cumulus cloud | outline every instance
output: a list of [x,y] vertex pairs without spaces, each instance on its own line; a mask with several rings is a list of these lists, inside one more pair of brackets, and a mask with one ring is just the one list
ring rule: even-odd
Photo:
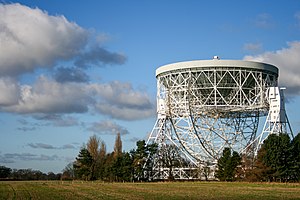
[[60,119],[54,121],[53,124],[54,126],[65,127],[79,125],[79,123],[77,119],[73,117],[69,116],[61,116]]
[[3,106],[8,106],[13,105],[17,103],[19,98],[20,98],[19,89],[20,91],[19,84],[14,79],[6,77],[7,78],[0,78],[0,93],[1,91],[0,100],[0,107]]
[[59,60],[69,59],[76,55],[86,44],[88,35],[87,31],[80,27],[76,24],[68,21],[64,16],[51,16],[47,13],[37,8],[33,9],[19,4],[0,4],[0,72],[1,76],[14,76],[33,71],[38,67],[50,67]]
[[82,91],[83,88],[79,85],[70,83],[66,84],[62,84],[49,79],[43,76],[41,76],[38,80],[33,86],[27,85],[22,85],[20,91],[20,98],[17,104],[10,106],[3,107],[3,110],[8,112],[25,113],[80,113],[87,112],[88,108],[88,104],[91,100],[89,96],[87,96],[86,92]]
[[[106,34],[99,34],[95,36],[85,29],[72,22],[68,21],[64,16],[53,16],[37,8],[31,8],[17,3],[15,4],[0,4],[0,76],[9,76],[13,77],[21,75],[25,73],[32,72],[39,68],[52,68],[60,61],[66,60],[71,61],[75,61],[75,68],[61,68],[57,70],[55,76],[57,80],[61,82],[76,81],[82,82],[88,80],[85,73],[76,67],[86,68],[92,66],[97,67],[109,64],[121,64],[125,63],[127,59],[124,54],[111,52],[100,45],[110,37]],[[95,41],[97,45],[89,45],[89,41]],[[71,75],[66,73],[71,71]],[[95,37],[93,40],[89,37]]]
[[[68,116],[60,114],[35,114],[34,113],[33,118],[37,120],[41,120],[52,123],[51,124],[51,125],[61,127],[65,127],[79,125],[79,123],[77,119],[71,116]],[[46,125],[48,125],[47,123]]]
[[287,43],[288,47],[272,52],[266,52],[258,55],[252,56],[246,56],[245,55],[244,60],[248,60],[268,63],[277,66],[279,69],[279,85],[287,87],[286,94],[291,95],[300,95],[300,78],[299,80],[300,74],[300,41],[293,41],[295,42],[291,42]]
[[148,117],[153,116],[155,112],[153,103],[151,101],[148,95],[145,93],[133,90],[131,84],[127,83],[121,83],[117,81],[107,84],[94,84],[90,85],[90,88],[93,92],[101,97],[101,100],[96,103],[95,107],[98,112],[109,116],[117,119],[134,120]]
[[[3,105],[0,104],[0,110],[7,112],[11,112],[23,114],[33,114],[34,118],[40,120],[46,120],[56,126],[71,126],[79,124],[77,120],[70,116],[65,116],[63,115],[74,113],[85,113],[91,111],[96,111],[112,118],[124,120],[135,120],[142,119],[154,116],[155,110],[153,100],[144,92],[136,90],[128,83],[123,83],[116,81],[102,84],[96,83],[89,84],[85,83],[79,83],[73,82],[61,83],[43,76],[42,76],[32,85],[21,85],[15,88],[18,88],[17,92],[14,90],[6,90],[5,87],[0,88],[0,93],[7,93],[7,96],[19,97],[18,99],[10,98],[7,100],[3,99]],[[13,99],[15,101],[10,101],[9,99]]]
[[[5,112],[10,112],[22,114],[29,114],[60,115],[60,118],[50,120],[55,126],[60,126],[77,125],[76,119],[69,117],[62,117],[63,115],[73,113],[84,113],[95,110],[100,113],[116,119],[129,120],[143,119],[155,115],[155,109],[152,101],[147,94],[141,91],[134,90],[129,83],[122,83],[117,81],[105,84],[89,83],[89,78],[85,71],[88,67],[101,67],[115,64],[120,65],[126,63],[127,57],[123,54],[110,51],[101,46],[103,42],[107,41],[109,36],[106,34],[99,34],[93,38],[89,38],[94,35],[74,23],[69,21],[63,16],[51,16],[48,13],[37,8],[32,8],[18,4],[0,4],[0,107],[0,111]],[[36,68],[49,68],[53,76],[53,80],[46,75],[42,75],[33,83],[21,84],[18,80],[24,73],[36,72]],[[72,66],[57,67],[61,61]],[[28,131],[31,128],[23,127],[18,130]],[[96,44],[89,44],[90,41],[95,41]]]
[[89,128],[88,126],[88,130],[99,134],[112,135],[117,135],[115,134],[120,133],[122,135],[128,134],[129,133],[127,129],[119,125],[112,121],[107,120],[105,121],[97,122],[93,123]]
[[57,69],[56,68],[54,75],[54,79],[58,82],[62,83],[67,82],[87,82],[89,81],[89,77],[88,76],[82,69],[78,68],[69,68],[61,67]]
[[90,50],[83,53],[79,56],[75,62],[76,67],[87,68],[91,66],[102,66],[106,64],[123,64],[125,63],[127,59],[126,56],[120,53],[111,52],[99,46],[95,46],[90,49]]
[[113,118],[117,119],[130,120],[135,120],[147,118],[151,116],[154,116],[154,111],[153,109],[149,109],[143,110],[136,108],[120,107],[120,106],[108,103],[100,103],[96,105],[96,109],[99,113],[110,116]]

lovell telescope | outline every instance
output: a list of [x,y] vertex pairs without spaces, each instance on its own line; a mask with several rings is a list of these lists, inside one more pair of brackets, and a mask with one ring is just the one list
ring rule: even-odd
[[[184,167],[174,167],[172,172],[174,179],[199,179],[203,178],[196,171],[204,167],[209,167],[213,170],[225,147],[228,147],[241,154],[246,154],[250,152],[256,155],[264,140],[271,134],[287,133],[293,135],[285,109],[283,89],[278,87],[278,79],[279,71],[276,66],[264,63],[238,60],[222,60],[215,56],[212,60],[198,60],[174,63],[162,66],[156,70],[157,88],[157,120],[147,140],[146,144],[157,143],[159,149],[163,149],[167,144],[176,147],[188,165]],[[157,158],[154,164],[152,176],[153,179],[167,179],[170,173],[168,169]],[[259,121],[261,117],[266,118],[262,131],[258,133]]]

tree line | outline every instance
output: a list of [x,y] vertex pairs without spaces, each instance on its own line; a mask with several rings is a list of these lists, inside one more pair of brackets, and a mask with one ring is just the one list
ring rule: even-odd
[[[113,152],[107,152],[105,143],[95,135],[91,136],[86,145],[82,146],[75,160],[67,165],[62,173],[54,174],[52,171],[47,174],[41,172],[37,170],[27,169],[11,169],[4,166],[0,166],[0,179],[29,180],[73,180],[77,179],[84,180],[99,180],[111,182],[130,181],[152,181],[153,173],[153,167],[155,162],[160,162],[163,168],[169,168],[169,179],[173,180],[172,170],[176,167],[183,167],[188,164],[181,158],[179,150],[175,146],[169,145],[162,146],[159,150],[157,144],[146,145],[144,140],[137,141],[136,148],[128,152],[122,151],[122,142],[120,134],[117,134]],[[241,155],[229,148],[224,148],[222,156],[218,160],[215,171],[210,169],[207,165],[198,171],[204,176],[206,181],[213,174],[216,179],[222,181],[237,181],[300,182],[300,134],[291,139],[287,134],[281,133],[271,135],[265,140],[257,154],[251,153]],[[158,156],[160,160],[157,160]]]
[[218,161],[216,173],[216,178],[223,181],[257,181],[280,182],[300,182],[300,134],[291,139],[288,134],[281,133],[277,135],[275,134],[269,135],[262,145],[256,156],[252,153],[245,155],[240,155],[236,152],[231,152],[230,148],[225,148],[222,155]]
[[0,180],[60,180],[62,175],[62,173],[58,173],[56,174],[52,172],[44,173],[38,170],[28,169],[12,169],[8,167],[4,166],[0,166]]
[[98,138],[98,137],[94,135],[90,137],[86,145],[81,148],[77,157],[75,161],[66,166],[67,167],[63,170],[62,179],[100,180],[107,181],[124,181],[145,180],[150,178],[153,162],[152,156],[156,153],[157,149],[157,144],[146,145],[144,140],[137,142],[137,147],[129,152],[122,151],[122,142],[121,138],[120,133],[118,133],[115,140],[114,151],[110,153],[107,152],[105,143]]
[[[172,176],[172,169],[176,167],[181,167],[187,164],[180,156],[179,151],[171,145],[167,145],[158,150],[157,144],[146,145],[144,140],[137,142],[136,149],[126,152],[122,152],[122,142],[119,134],[117,134],[113,153],[106,153],[105,144],[98,138],[95,135],[90,138],[86,146],[82,147],[74,163],[67,168],[63,173],[63,177],[69,173],[69,177],[77,179],[91,180],[116,181],[129,181],[142,180],[151,181],[153,171],[154,159],[158,157],[162,160],[156,161],[161,163],[164,167],[169,169],[169,179],[175,179]],[[259,181],[296,182],[300,182],[300,133],[292,139],[286,134],[282,133],[277,135],[275,134],[270,135],[264,142],[257,154],[251,153],[241,155],[229,148],[225,148],[222,155],[218,160],[215,171],[205,167],[198,172],[207,180],[211,173],[215,172],[214,177],[219,180],[224,181]]]

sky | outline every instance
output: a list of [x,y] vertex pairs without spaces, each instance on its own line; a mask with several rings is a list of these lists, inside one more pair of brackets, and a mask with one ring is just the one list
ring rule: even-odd
[[89,137],[95,134],[105,142],[108,152],[112,152],[116,134],[120,131],[123,143],[123,150],[128,151],[134,148],[137,140],[146,139],[152,129],[156,119],[156,86],[155,71],[159,66],[180,61],[211,59],[217,54],[221,59],[249,60],[269,63],[279,67],[279,86],[286,86],[285,95],[287,99],[286,109],[294,134],[300,131],[299,103],[300,99],[300,2],[296,0],[281,0],[269,2],[265,0],[243,1],[205,1],[191,0],[187,1],[155,0],[149,1],[139,0],[123,1],[112,0],[108,1],[98,0],[82,1],[39,0],[10,1],[0,0],[0,164],[15,169],[29,168],[46,172],[60,173],[67,164],[75,160],[81,147],[87,142]]

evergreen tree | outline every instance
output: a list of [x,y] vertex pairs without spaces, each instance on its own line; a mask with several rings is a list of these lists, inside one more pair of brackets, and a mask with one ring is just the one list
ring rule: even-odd
[[291,158],[290,155],[291,150],[290,139],[288,135],[280,133],[279,135],[273,134],[271,135],[265,140],[263,145],[262,145],[266,152],[263,158],[263,162],[266,166],[270,168],[269,172],[270,178],[271,181],[275,181],[278,180],[283,181],[287,181],[289,178]]
[[241,156],[235,151],[233,151],[232,156],[230,162],[230,168],[231,172],[232,180],[235,180],[236,179],[236,175],[237,175],[240,168],[239,166],[241,165]]
[[103,180],[113,182],[111,181],[115,181],[115,175],[114,164],[116,160],[116,158],[114,156],[114,152],[110,153],[107,153],[105,157],[105,161],[103,169]]
[[148,156],[147,151],[145,140],[141,140],[136,142],[137,147],[136,150],[132,150],[131,152],[133,159],[133,165],[134,175],[135,179],[139,180],[143,180],[144,178],[144,173],[143,169],[146,162]]
[[220,157],[218,161],[217,166],[216,176],[219,180],[224,181],[227,179],[228,175],[228,168],[231,156],[231,152],[230,148],[224,148],[222,156]]
[[149,180],[152,176],[154,161],[155,154],[157,153],[157,144],[153,143],[153,144],[146,145],[145,140],[141,140],[136,142],[137,147],[136,150],[131,150],[131,154],[133,158],[133,166],[134,178],[137,180]]
[[292,181],[300,181],[300,134],[299,134],[292,140],[291,145],[291,149],[290,153],[291,153],[290,157],[292,158],[290,164],[290,176]]
[[115,181],[131,181],[133,177],[132,172],[132,158],[130,154],[128,153],[123,153],[123,154],[118,156],[115,160],[113,164],[113,172],[115,179]]
[[88,148],[82,147],[77,157],[76,156],[76,160],[74,163],[74,168],[75,176],[78,178],[86,180],[91,180],[92,176],[91,169],[93,163],[93,159],[91,155],[87,149]]
[[146,145],[147,154],[147,158],[145,166],[146,176],[145,178],[149,180],[153,177],[153,170],[158,150],[158,145],[157,143],[154,143]]
[[219,159],[217,165],[216,175],[215,175],[219,180],[224,181],[233,181],[235,178],[237,168],[241,163],[241,158],[238,153],[234,151],[232,155],[231,152],[230,148],[226,147],[227,148],[224,148],[222,156]]

